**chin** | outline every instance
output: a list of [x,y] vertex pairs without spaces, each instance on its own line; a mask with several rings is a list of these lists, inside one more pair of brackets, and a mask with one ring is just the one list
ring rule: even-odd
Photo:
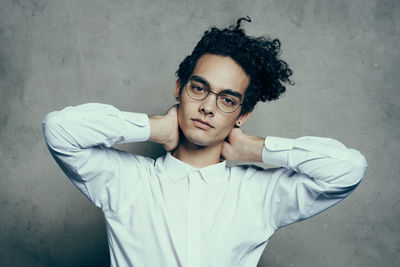
[[205,136],[201,134],[185,134],[186,139],[191,143],[199,146],[206,147],[214,145],[218,143],[215,139],[209,136]]
[[212,145],[212,143],[204,138],[198,138],[186,137],[187,140],[191,143],[199,146],[206,147]]

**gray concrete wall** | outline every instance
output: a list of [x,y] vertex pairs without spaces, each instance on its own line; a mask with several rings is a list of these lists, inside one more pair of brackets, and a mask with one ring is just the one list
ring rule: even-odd
[[[41,132],[41,121],[49,111],[87,102],[101,102],[111,104],[123,110],[162,114],[173,104],[174,73],[180,61],[190,52],[205,29],[212,25],[227,26],[241,16],[249,15],[254,22],[244,25],[251,35],[269,34],[282,40],[283,56],[294,70],[295,85],[277,102],[259,105],[245,128],[246,132],[261,136],[272,135],[291,137],[310,135],[333,137],[362,152],[368,160],[369,168],[364,181],[350,197],[327,211],[310,219],[279,230],[271,240],[260,261],[259,266],[322,266],[326,267],[349,266],[400,266],[400,217],[399,176],[400,121],[399,62],[400,2],[396,0],[337,0],[191,1],[116,0],[112,1],[1,0],[0,5],[0,261],[0,266],[107,266],[109,258],[104,223],[101,213],[69,182],[48,153]],[[128,151],[156,157],[163,152],[158,145],[142,143],[124,145]]]

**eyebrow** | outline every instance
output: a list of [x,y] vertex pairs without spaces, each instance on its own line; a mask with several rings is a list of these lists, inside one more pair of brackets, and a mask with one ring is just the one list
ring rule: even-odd
[[[203,85],[208,87],[209,89],[210,87],[210,86],[206,79],[205,79],[202,77],[195,75],[191,76],[190,79],[192,79],[203,84]],[[240,98],[240,99],[242,98],[242,94],[232,89],[225,89],[220,92],[220,93],[223,92],[227,94],[229,94]]]
[[190,79],[192,79],[203,84],[204,85],[210,88],[209,83],[203,78],[199,76],[194,76],[196,75],[190,77]]

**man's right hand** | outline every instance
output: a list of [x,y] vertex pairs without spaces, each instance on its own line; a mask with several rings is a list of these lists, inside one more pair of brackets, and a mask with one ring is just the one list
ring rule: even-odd
[[170,151],[176,148],[179,142],[179,127],[178,123],[177,114],[178,105],[173,105],[168,111],[165,115],[157,116],[149,116],[150,128],[150,136],[149,141],[157,143],[162,144],[167,151]]

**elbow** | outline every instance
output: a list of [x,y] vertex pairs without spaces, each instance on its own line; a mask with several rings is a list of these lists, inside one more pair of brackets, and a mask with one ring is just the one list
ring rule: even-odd
[[51,111],[53,112],[49,112],[44,118],[42,122],[42,128],[46,125],[47,125],[56,121],[59,113],[59,111]]
[[60,141],[59,138],[59,129],[58,129],[60,126],[58,122],[58,115],[59,111],[52,111],[46,115],[42,122],[42,131],[46,144],[51,148],[57,147]]
[[351,178],[353,182],[353,184],[358,185],[362,180],[367,172],[368,166],[366,159],[359,151],[354,149],[350,149],[351,153],[350,163],[351,165],[349,173]]
[[356,149],[350,153],[355,154],[347,160],[342,162],[340,170],[332,181],[326,184],[324,190],[327,195],[331,195],[327,198],[344,198],[356,189],[362,181],[365,175],[368,168],[367,162],[364,156],[360,154]]

